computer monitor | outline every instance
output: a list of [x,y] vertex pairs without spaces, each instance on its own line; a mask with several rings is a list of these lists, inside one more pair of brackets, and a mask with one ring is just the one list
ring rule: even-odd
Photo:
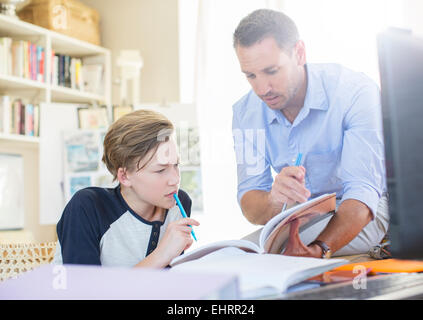
[[413,35],[409,32],[391,29],[378,35],[377,39],[381,88],[383,123],[389,204],[390,222],[388,234],[390,238],[393,257],[407,259],[423,259],[423,39]]

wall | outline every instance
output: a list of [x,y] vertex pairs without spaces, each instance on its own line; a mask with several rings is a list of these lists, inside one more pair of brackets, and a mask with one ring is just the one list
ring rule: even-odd
[[417,35],[421,37],[423,37],[423,1],[419,0],[404,0],[404,9],[405,19],[404,19],[407,23],[407,27],[408,27]]
[[38,171],[32,168],[38,168],[38,148],[29,144],[24,147],[19,143],[0,140],[0,152],[8,153],[21,154],[24,160],[24,168],[25,182],[23,188],[25,203],[25,208],[24,229],[17,231],[0,231],[0,242],[26,242],[30,241],[41,242],[48,242],[56,240],[56,225],[39,225],[39,195],[38,186],[39,176]]
[[[119,75],[119,70],[116,66],[116,60],[119,55],[119,51],[123,49],[139,50],[144,61],[144,66],[141,71],[140,97],[141,103],[162,102],[179,102],[179,65],[178,42],[178,0],[82,0],[82,2],[98,11],[100,15],[100,22],[102,46],[111,50],[112,58],[112,79],[116,80]],[[119,85],[113,84],[112,100],[114,105],[119,103]]]

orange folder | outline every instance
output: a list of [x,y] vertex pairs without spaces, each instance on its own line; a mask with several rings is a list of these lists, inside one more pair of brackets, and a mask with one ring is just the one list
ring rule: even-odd
[[333,270],[340,271],[353,270],[357,266],[363,266],[366,270],[370,268],[372,273],[376,272],[385,273],[400,273],[404,272],[406,273],[419,272],[423,272],[423,261],[411,260],[387,259],[382,260],[378,260],[361,262],[344,265],[336,268]]

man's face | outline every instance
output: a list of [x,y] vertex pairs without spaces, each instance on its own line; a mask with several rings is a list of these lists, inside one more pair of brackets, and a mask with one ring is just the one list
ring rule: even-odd
[[[295,97],[304,80],[303,75],[303,68],[305,62],[298,49],[298,44],[289,52],[279,48],[273,37],[268,37],[249,47],[237,46],[236,51],[241,66],[241,70],[246,76],[253,90],[271,109],[280,110],[292,106]],[[300,46],[300,50],[304,48]]]

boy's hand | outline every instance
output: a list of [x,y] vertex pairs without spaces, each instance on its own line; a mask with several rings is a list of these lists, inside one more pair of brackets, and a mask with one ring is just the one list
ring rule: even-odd
[[163,237],[154,251],[155,255],[164,263],[164,266],[168,265],[171,261],[171,260],[180,255],[183,251],[188,249],[192,245],[193,241],[191,234],[191,228],[187,225],[199,226],[199,222],[191,218],[182,218],[182,219],[169,223],[169,224]]

